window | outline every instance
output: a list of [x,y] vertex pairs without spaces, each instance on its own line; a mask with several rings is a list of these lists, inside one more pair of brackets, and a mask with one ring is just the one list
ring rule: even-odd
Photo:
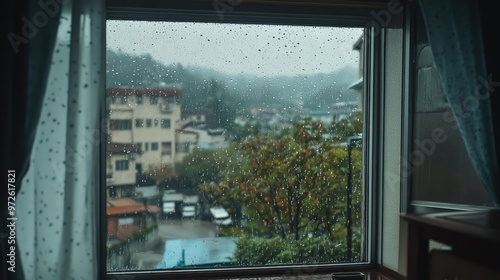
[[170,142],[163,142],[162,145],[162,155],[171,155],[172,153],[172,143]]
[[127,96],[125,95],[121,95],[120,98],[120,103],[122,104],[126,104],[127,102]]
[[139,94],[137,94],[136,97],[136,103],[138,104],[142,104],[143,102],[143,96]]
[[[364,52],[364,44],[371,43],[359,24],[354,27],[284,25],[169,22],[108,21],[108,44],[111,49],[120,49],[127,53],[120,67],[138,68],[134,61],[149,61],[164,73],[150,79],[148,87],[157,82],[157,87],[174,91],[180,88],[179,111],[207,112],[204,118],[189,122],[173,115],[168,119],[154,119],[155,126],[174,129],[156,134],[141,134],[141,139],[149,138],[161,142],[161,154],[171,156],[154,159],[143,156],[139,159],[148,167],[150,161],[158,166],[151,174],[162,173],[163,181],[173,185],[172,174],[179,176],[179,192],[163,194],[160,204],[163,214],[173,219],[183,217],[184,199],[195,192],[198,210],[193,223],[206,226],[192,231],[201,242],[190,244],[200,251],[210,251],[216,247],[223,249],[206,261],[185,243],[184,227],[175,228],[176,241],[167,242],[162,250],[167,255],[151,269],[184,269],[309,264],[368,263],[368,226],[366,220],[370,198],[363,196],[366,192],[364,163],[368,138],[364,138],[363,123],[368,119],[363,109],[371,100],[364,102],[364,72],[359,70],[371,58],[359,59]],[[165,32],[165,38],[179,36],[181,40],[164,40],[147,34],[152,27]],[[137,33],[124,43],[120,36],[124,26],[133,26]],[[154,60],[156,49],[163,54],[166,47],[179,50],[158,60]],[[192,188],[184,193],[182,180],[194,181]],[[138,80],[147,79],[150,72],[138,69]],[[134,269],[133,265],[112,267],[112,269]],[[208,240],[209,236],[219,236],[215,244]],[[157,149],[158,142],[150,141],[152,151]],[[180,79],[181,73],[189,73],[189,79]],[[108,67],[118,67],[108,62]],[[174,83],[182,80],[180,87]]]
[[151,142],[151,150],[154,151],[158,150],[158,143],[157,142],[153,142],[152,144]]
[[187,153],[189,152],[189,148],[190,144],[188,143],[177,143],[176,146],[176,152],[181,153]]
[[134,223],[134,218],[132,217],[120,217],[118,220],[118,224],[119,226],[128,225],[133,225]]
[[162,119],[161,122],[161,128],[165,128],[167,129],[171,127],[170,120],[171,119]]
[[116,160],[115,165],[116,172],[117,171],[124,171],[129,170],[129,161],[127,160]]
[[165,100],[165,104],[174,104],[175,102],[175,98],[172,96],[167,96],[163,99]]
[[[414,67],[413,100],[412,133],[413,137],[408,150],[408,155],[404,161],[403,172],[411,176],[411,210],[418,212],[431,208],[437,209],[478,207],[493,206],[493,203],[482,187],[466,148],[449,104],[441,87],[440,79],[434,63],[422,15],[419,12],[416,21],[414,36],[415,45],[414,50],[415,63]],[[458,177],[456,170],[461,170]]]
[[146,119],[146,127],[148,127],[148,128],[152,126],[152,119]]
[[145,151],[148,151],[149,147],[149,143],[145,142],[147,143],[144,143],[145,147]]
[[150,99],[150,103],[151,105],[155,105],[158,104],[158,96],[151,96]]
[[142,150],[142,144],[143,143],[139,142],[137,143],[136,144],[137,148],[140,150]]
[[144,119],[135,119],[135,127],[138,128],[144,127]]
[[131,125],[131,120],[110,120],[110,130],[131,130],[132,126]]

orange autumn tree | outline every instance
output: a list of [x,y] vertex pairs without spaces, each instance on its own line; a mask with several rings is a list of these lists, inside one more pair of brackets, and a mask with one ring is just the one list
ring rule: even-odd
[[[337,239],[345,235],[344,221],[347,173],[347,149],[325,137],[329,131],[323,124],[307,119],[293,125],[292,129],[279,135],[260,135],[249,137],[241,141],[233,151],[231,162],[223,172],[220,182],[209,182],[202,184],[200,190],[234,212],[241,211],[244,215],[242,226],[255,236],[276,236],[286,239],[298,240],[310,233],[327,236],[331,239]],[[359,151],[353,154],[355,171],[361,169],[361,154]],[[360,172],[355,172],[353,183],[360,185]],[[355,190],[359,196],[360,188],[355,186]],[[355,211],[360,206],[355,206]]]

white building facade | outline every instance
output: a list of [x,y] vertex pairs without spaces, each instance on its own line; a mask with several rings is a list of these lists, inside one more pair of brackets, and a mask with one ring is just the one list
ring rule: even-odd
[[[134,171],[135,177],[151,167],[160,166],[169,166],[175,171],[175,163],[180,161],[189,151],[189,144],[197,141],[198,136],[191,133],[182,133],[176,128],[181,119],[181,107],[178,101],[182,91],[175,89],[161,88],[149,89],[127,88],[107,88],[108,120],[108,145],[114,145],[133,144],[141,152],[128,164],[134,164],[128,168]],[[117,178],[117,168],[110,168],[107,177],[113,177],[116,182],[129,181],[130,173],[126,180]],[[118,161],[123,159],[113,156],[108,156],[108,161]],[[107,164],[111,166],[124,163],[111,162]]]

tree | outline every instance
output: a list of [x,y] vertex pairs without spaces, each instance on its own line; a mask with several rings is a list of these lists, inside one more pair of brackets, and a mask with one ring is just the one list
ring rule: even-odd
[[227,150],[218,150],[194,149],[191,153],[185,156],[182,162],[177,168],[180,176],[189,178],[192,183],[197,186],[204,183],[214,181],[218,181],[221,179],[220,174],[222,169],[226,167],[228,159]]
[[221,128],[230,129],[233,125],[236,114],[236,108],[233,103],[228,93],[225,85],[221,83],[214,79],[211,79],[208,88],[208,99],[209,101],[208,108],[212,110],[212,115],[209,117],[208,124],[210,128]]
[[156,181],[156,185],[164,181],[171,179],[171,178],[176,176],[176,175],[173,168],[171,164],[151,164],[153,165],[149,165],[147,169],[143,172],[142,176],[148,178],[152,178]]
[[277,236],[281,238],[298,240],[312,232],[319,232],[323,229],[330,239],[339,238],[342,234],[342,224],[345,208],[347,165],[347,153],[345,148],[336,146],[334,142],[323,137],[328,129],[320,123],[307,120],[295,123],[291,133],[277,136],[259,135],[244,139],[237,147],[238,164],[231,165],[226,168],[220,181],[205,182],[200,189],[228,206],[241,207],[245,215],[245,226],[251,234],[259,236]]
[[332,138],[336,141],[345,142],[349,136],[353,136],[359,134],[363,132],[363,117],[362,112],[356,112],[349,114],[346,118],[338,119],[334,118],[330,128],[330,132],[334,137]]

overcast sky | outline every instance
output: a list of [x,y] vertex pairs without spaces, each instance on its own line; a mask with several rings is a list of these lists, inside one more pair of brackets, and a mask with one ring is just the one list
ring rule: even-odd
[[330,72],[346,66],[358,67],[359,52],[352,50],[353,43],[362,35],[362,28],[301,27],[291,26],[249,25],[206,23],[107,21],[107,47],[116,50],[121,49],[124,53],[137,54],[144,54],[149,53],[154,58],[167,64],[177,63],[207,67],[230,74],[243,73],[251,73],[264,76],[306,74],[322,72]]

